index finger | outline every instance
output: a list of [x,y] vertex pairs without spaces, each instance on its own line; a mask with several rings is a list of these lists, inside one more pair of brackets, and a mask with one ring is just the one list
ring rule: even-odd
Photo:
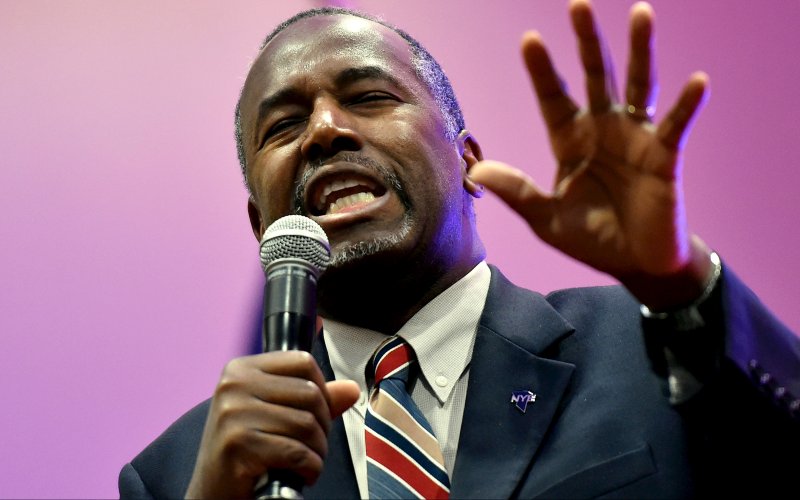
[[566,88],[562,80],[557,74],[551,59],[538,32],[530,31],[523,36],[522,47],[523,57],[535,90],[545,124],[551,133],[570,121],[579,111],[578,107],[566,92]]
[[[259,370],[268,377],[288,377],[284,380],[276,379],[266,382],[263,390],[254,395],[267,402],[285,405],[300,409],[311,411],[327,433],[330,425],[329,417],[332,404],[324,376],[314,358],[307,352],[299,350],[269,352],[257,355],[251,358]],[[319,408],[317,394],[321,396],[325,403],[325,408]],[[305,384],[300,381],[305,380]]]

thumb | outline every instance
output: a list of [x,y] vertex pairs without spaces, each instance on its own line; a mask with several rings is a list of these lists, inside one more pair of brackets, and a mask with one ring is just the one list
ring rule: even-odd
[[471,179],[483,185],[493,192],[515,211],[530,223],[535,219],[541,216],[541,212],[549,207],[550,197],[543,193],[530,176],[515,168],[501,162],[489,160],[477,162],[472,166],[469,173]]
[[325,383],[330,399],[330,406],[331,418],[336,418],[349,408],[359,399],[360,391],[358,384],[354,381],[350,380],[338,380]]

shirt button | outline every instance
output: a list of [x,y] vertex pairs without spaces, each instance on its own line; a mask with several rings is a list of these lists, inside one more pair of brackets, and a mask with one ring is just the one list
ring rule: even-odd
[[366,393],[362,392],[359,396],[359,398],[357,404],[360,406],[364,406],[367,402],[367,397]]
[[440,387],[446,387],[448,384],[448,378],[442,375],[440,375],[435,378],[435,383]]

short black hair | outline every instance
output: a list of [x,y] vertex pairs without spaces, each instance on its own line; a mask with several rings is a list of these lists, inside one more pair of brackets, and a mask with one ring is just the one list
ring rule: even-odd
[[[461,130],[465,129],[465,122],[462,111],[449,80],[440,65],[430,53],[414,38],[403,30],[377,17],[356,10],[337,7],[322,7],[303,11],[282,22],[263,40],[259,50],[263,50],[269,42],[285,29],[300,20],[323,15],[348,15],[365,19],[383,25],[396,33],[408,43],[412,54],[412,64],[418,77],[428,88],[444,119],[448,139],[455,140]],[[239,162],[246,186],[250,190],[246,177],[246,163],[242,130],[240,105],[243,91],[243,87],[236,104],[235,113],[234,133]]]

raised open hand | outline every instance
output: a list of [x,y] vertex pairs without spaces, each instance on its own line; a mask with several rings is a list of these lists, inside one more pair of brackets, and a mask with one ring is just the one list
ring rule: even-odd
[[[636,288],[643,276],[663,277],[685,272],[687,266],[700,263],[703,268],[703,255],[709,252],[699,240],[691,238],[687,229],[681,183],[682,149],[691,125],[707,95],[708,79],[704,72],[692,75],[674,105],[659,123],[654,124],[651,119],[657,86],[653,61],[653,9],[641,1],[631,8],[631,47],[624,101],[618,99],[611,62],[588,0],[575,0],[570,3],[570,13],[586,75],[587,108],[580,108],[566,92],[538,32],[525,33],[522,44],[523,56],[533,83],[558,166],[554,189],[550,195],[544,192],[523,172],[495,161],[482,161],[473,166],[470,175],[499,196],[525,219],[540,238],[567,254]],[[703,282],[703,269],[690,273]]]

